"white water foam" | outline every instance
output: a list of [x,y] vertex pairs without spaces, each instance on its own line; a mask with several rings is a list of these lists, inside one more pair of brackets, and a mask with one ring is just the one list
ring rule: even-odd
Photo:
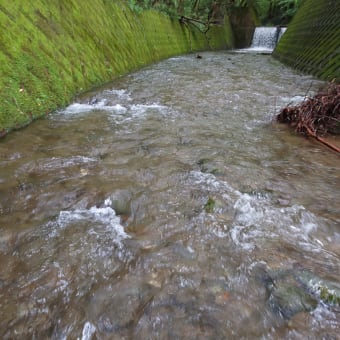
[[130,109],[134,116],[135,115],[141,115],[145,114],[148,110],[154,110],[158,111],[163,112],[168,109],[167,108],[167,107],[156,103],[153,103],[149,104],[138,104],[132,105]]
[[176,56],[178,57],[173,57],[168,59],[168,60],[175,61],[183,61],[188,59],[190,57],[186,56]]
[[273,239],[283,237],[287,239],[293,238],[292,241],[297,242],[303,247],[309,249],[314,248],[319,248],[323,245],[319,240],[313,237],[312,233],[318,229],[318,222],[315,216],[300,205],[295,205],[283,208],[273,206],[273,201],[269,198],[260,198],[251,196],[248,194],[241,194],[240,198],[234,203],[235,214],[233,226],[231,232],[231,237],[236,244],[248,250],[253,249],[259,241],[267,239]]
[[111,107],[118,113],[123,113],[127,112],[128,109],[125,107],[119,104],[117,104]]
[[234,52],[239,53],[252,53],[267,54],[271,54],[273,51],[273,49],[264,47],[249,47],[251,48],[247,48],[236,50],[234,50]]
[[252,250],[258,245],[267,240],[286,239],[298,244],[304,249],[319,251],[323,247],[323,243],[316,237],[318,226],[321,223],[314,214],[310,212],[300,205],[295,205],[288,207],[279,207],[273,203],[273,199],[269,196],[263,195],[251,195],[246,193],[242,193],[232,188],[227,182],[219,180],[212,174],[203,173],[198,171],[191,171],[189,177],[190,184],[204,187],[210,194],[222,197],[225,202],[225,206],[233,207],[234,214],[232,223],[221,231],[220,225],[218,230],[214,232],[217,237],[223,238],[229,235],[232,241],[238,246],[248,251]]
[[[113,105],[108,104],[112,101],[103,100],[93,105],[89,104],[77,103],[72,104],[65,109],[61,111],[57,111],[56,115],[59,115],[58,120],[60,120],[60,115],[67,119],[72,119],[83,116],[91,112],[99,110],[104,111],[111,113],[110,115],[110,119],[113,119],[117,122],[125,122],[130,121],[137,118],[145,118],[146,115],[150,113],[155,113],[163,115],[167,115],[169,112],[169,107],[155,103],[147,104],[130,104],[126,103],[122,104],[121,103],[117,103]],[[124,99],[129,102],[131,99],[127,93],[123,90],[110,90],[110,92],[114,91],[119,94],[120,99]],[[115,102],[117,100],[112,100]]]
[[107,100],[102,100],[94,104],[76,103],[74,103],[70,105],[63,110],[56,112],[59,114],[72,117],[74,116],[78,116],[83,114],[98,110],[111,112],[124,113],[127,111],[127,108],[120,104],[111,105],[107,105]]
[[242,53],[250,53],[248,52],[254,53],[271,54],[273,51],[276,45],[286,30],[286,27],[256,27],[254,33],[251,45],[249,48],[239,49],[241,50],[235,50],[235,52]]
[[83,156],[71,156],[73,157],[63,158],[58,158],[54,157],[50,159],[46,160],[46,162],[42,162],[40,169],[41,170],[46,170],[64,168],[82,164],[86,164],[95,162],[98,161],[94,158],[87,157]]
[[155,103],[150,103],[152,104],[134,104],[130,106],[128,106],[126,113],[124,116],[123,120],[116,114],[110,116],[117,122],[124,123],[135,120],[136,119],[145,119],[148,115],[153,113],[159,115],[159,114],[163,116],[168,114],[169,112],[169,107]]
[[[32,280],[42,282],[40,288],[44,293],[44,297],[47,306],[58,297],[63,299],[63,303],[67,305],[74,294],[79,297],[85,294],[90,290],[93,283],[97,281],[98,277],[107,279],[119,270],[131,254],[125,246],[122,241],[131,237],[125,231],[119,218],[111,207],[112,203],[108,198],[101,207],[94,206],[88,209],[84,208],[60,212],[58,217],[29,234],[27,239],[22,241],[21,257],[42,263],[36,270],[31,272]],[[95,331],[95,327],[90,322],[86,322],[83,328],[82,339],[91,339]],[[46,273],[51,273],[52,281],[46,284]],[[21,281],[26,282],[26,278]]]
[[[121,241],[130,237],[125,231],[123,227],[120,223],[120,218],[116,214],[114,210],[110,207],[111,203],[111,199],[106,199],[103,207],[99,207],[94,206],[89,209],[78,209],[71,211],[61,211],[58,218],[57,222],[60,228],[64,228],[73,223],[78,221],[91,222],[95,224],[99,224],[105,227],[105,231],[109,231],[113,237],[112,240],[117,243],[120,244]],[[97,233],[93,227],[88,232],[89,234],[93,233]]]
[[109,89],[111,90],[106,90],[105,89],[104,94],[108,94],[106,95],[117,97],[118,99],[130,101],[132,100],[130,92],[124,89]]
[[41,172],[67,168],[80,165],[88,165],[98,161],[96,160],[98,159],[78,155],[77,156],[65,157],[55,157],[44,159],[37,161],[32,161],[25,164],[21,167],[16,170],[15,174],[25,173],[35,171]]
[[96,328],[91,322],[87,321],[84,325],[82,333],[82,340],[91,340],[93,335],[96,331]]
[[204,184],[205,187],[210,190],[214,190],[218,191],[221,190],[225,191],[224,195],[222,195],[226,198],[229,197],[227,193],[238,193],[238,191],[234,190],[227,182],[219,180],[213,174],[200,172],[201,171],[191,171],[189,175],[189,180],[193,182],[197,185],[202,184]]
[[303,102],[306,98],[305,96],[301,96],[297,95],[298,96],[288,97],[278,97],[281,102],[285,105],[297,105]]

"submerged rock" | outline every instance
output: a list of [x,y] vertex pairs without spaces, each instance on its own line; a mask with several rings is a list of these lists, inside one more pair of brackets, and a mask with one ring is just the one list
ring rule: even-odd
[[215,175],[223,175],[224,171],[224,170],[217,162],[207,158],[202,158],[197,161],[197,165],[198,165],[201,172],[205,173],[209,173]]
[[303,270],[296,273],[296,278],[301,284],[305,286],[308,291],[315,296],[321,301],[326,304],[331,306],[340,307],[340,284],[338,283],[328,281],[320,278],[309,271]]
[[313,310],[317,307],[318,301],[308,294],[305,290],[294,283],[284,280],[282,280],[277,282],[275,286],[271,289],[269,300],[269,304],[273,311],[278,313],[285,319],[289,319],[299,312],[309,312]]
[[121,282],[113,287],[111,286],[98,289],[92,297],[90,306],[91,314],[98,321],[95,325],[101,335],[119,339],[124,338],[135,325],[143,313],[145,308],[151,303],[154,297],[159,291],[162,284],[156,275],[149,278],[148,282],[135,282],[133,278],[129,280]]
[[285,319],[289,320],[295,315],[301,312],[309,312],[314,310],[320,302],[336,308],[340,307],[340,288],[336,283],[323,280],[313,273],[298,266],[294,268],[290,269],[269,270],[262,268],[258,270],[257,274],[261,281],[265,286],[268,296],[268,303],[273,312],[278,314]]

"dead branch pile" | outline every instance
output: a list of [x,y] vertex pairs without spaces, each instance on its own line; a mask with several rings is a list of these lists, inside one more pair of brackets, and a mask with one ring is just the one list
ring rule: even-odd
[[326,141],[321,137],[330,134],[340,134],[340,84],[330,83],[326,88],[321,90],[314,97],[306,97],[304,101],[300,104],[295,106],[289,105],[281,110],[277,117],[276,116],[278,122],[288,124],[294,127],[297,132],[304,135],[313,137],[330,147],[336,151],[340,152],[340,149]]

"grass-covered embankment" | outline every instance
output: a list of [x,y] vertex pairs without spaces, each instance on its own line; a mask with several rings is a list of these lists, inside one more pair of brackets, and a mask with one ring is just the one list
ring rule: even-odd
[[280,41],[273,54],[277,59],[290,66],[306,73],[312,74],[324,80],[335,80],[340,83],[340,0],[304,0],[285,33]]
[[218,26],[212,27],[205,36],[192,26],[180,25],[178,21],[154,11],[145,11],[138,15],[130,10],[125,2],[117,0],[94,0],[90,1],[74,0],[47,1],[41,0],[30,1],[22,0],[0,1],[0,121],[0,135],[4,135],[9,131],[26,125],[33,120],[69,103],[74,95],[111,80],[120,75],[136,69],[160,59],[197,50],[212,48],[217,49],[232,47],[233,42],[231,28],[227,20],[224,27]]

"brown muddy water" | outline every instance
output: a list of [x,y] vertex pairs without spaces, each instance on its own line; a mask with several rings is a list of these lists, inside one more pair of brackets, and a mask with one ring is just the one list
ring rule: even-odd
[[340,329],[340,314],[336,298],[340,296],[340,159],[338,155],[314,142],[297,136],[284,126],[272,122],[274,114],[287,103],[302,100],[310,87],[310,95],[321,83],[292,71],[268,56],[259,55],[205,52],[199,60],[193,55],[172,58],[121,78],[104,87],[78,98],[72,105],[0,140],[0,337],[4,339],[330,339],[336,339]]

